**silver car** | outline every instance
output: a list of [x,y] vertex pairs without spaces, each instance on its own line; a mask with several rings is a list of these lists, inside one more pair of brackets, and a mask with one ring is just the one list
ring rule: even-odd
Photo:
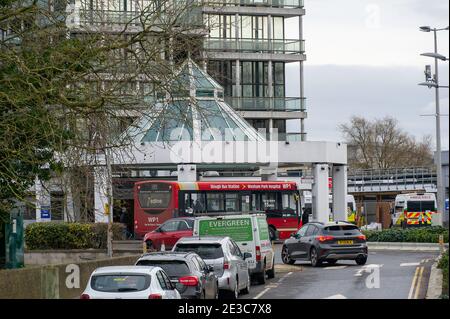
[[219,279],[219,287],[221,294],[234,299],[237,299],[240,293],[248,294],[250,290],[250,276],[246,259],[251,257],[250,253],[242,254],[236,243],[229,237],[186,237],[180,239],[171,250],[175,252],[196,252],[208,265],[213,266],[215,273]]

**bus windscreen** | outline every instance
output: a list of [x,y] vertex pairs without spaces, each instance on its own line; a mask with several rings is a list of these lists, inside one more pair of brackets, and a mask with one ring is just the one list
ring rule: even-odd
[[172,195],[172,191],[169,189],[154,189],[154,184],[150,185],[143,185],[140,189],[138,195],[139,203],[142,208],[146,209],[150,209],[167,208],[170,203]]

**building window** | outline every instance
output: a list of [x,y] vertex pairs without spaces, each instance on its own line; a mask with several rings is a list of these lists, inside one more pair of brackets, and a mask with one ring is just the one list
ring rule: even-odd
[[225,96],[233,96],[233,89],[236,84],[236,74],[235,61],[209,61],[208,68],[208,72],[213,78],[219,82],[224,89]]
[[273,79],[274,93],[274,97],[284,97],[285,95],[285,63],[283,62],[273,62]]
[[284,18],[282,17],[273,17],[272,24],[272,38],[276,40],[283,40],[284,38]]
[[268,96],[268,62],[254,61],[249,62],[243,61],[241,69],[241,77],[242,97],[264,97]]
[[205,15],[205,22],[210,31],[210,37],[215,38],[227,38],[231,39],[235,38],[236,32],[236,22],[235,15],[215,15],[209,14],[211,15]]
[[268,30],[267,17],[263,16],[240,16],[240,30],[241,38],[246,39],[268,39]]

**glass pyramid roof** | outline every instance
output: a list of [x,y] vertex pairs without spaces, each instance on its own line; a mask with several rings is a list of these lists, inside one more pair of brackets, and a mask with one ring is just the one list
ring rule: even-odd
[[189,58],[181,67],[180,72],[174,82],[177,94],[173,94],[170,98],[159,100],[151,115],[145,115],[132,127],[128,133],[141,143],[150,142],[197,141],[265,141],[263,137],[225,102],[223,98],[223,88],[209,75]]

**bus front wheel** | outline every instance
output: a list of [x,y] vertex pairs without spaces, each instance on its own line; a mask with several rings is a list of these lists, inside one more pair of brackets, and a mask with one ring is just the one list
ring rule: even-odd
[[271,241],[277,240],[276,231],[274,227],[273,226],[269,226],[269,236]]

